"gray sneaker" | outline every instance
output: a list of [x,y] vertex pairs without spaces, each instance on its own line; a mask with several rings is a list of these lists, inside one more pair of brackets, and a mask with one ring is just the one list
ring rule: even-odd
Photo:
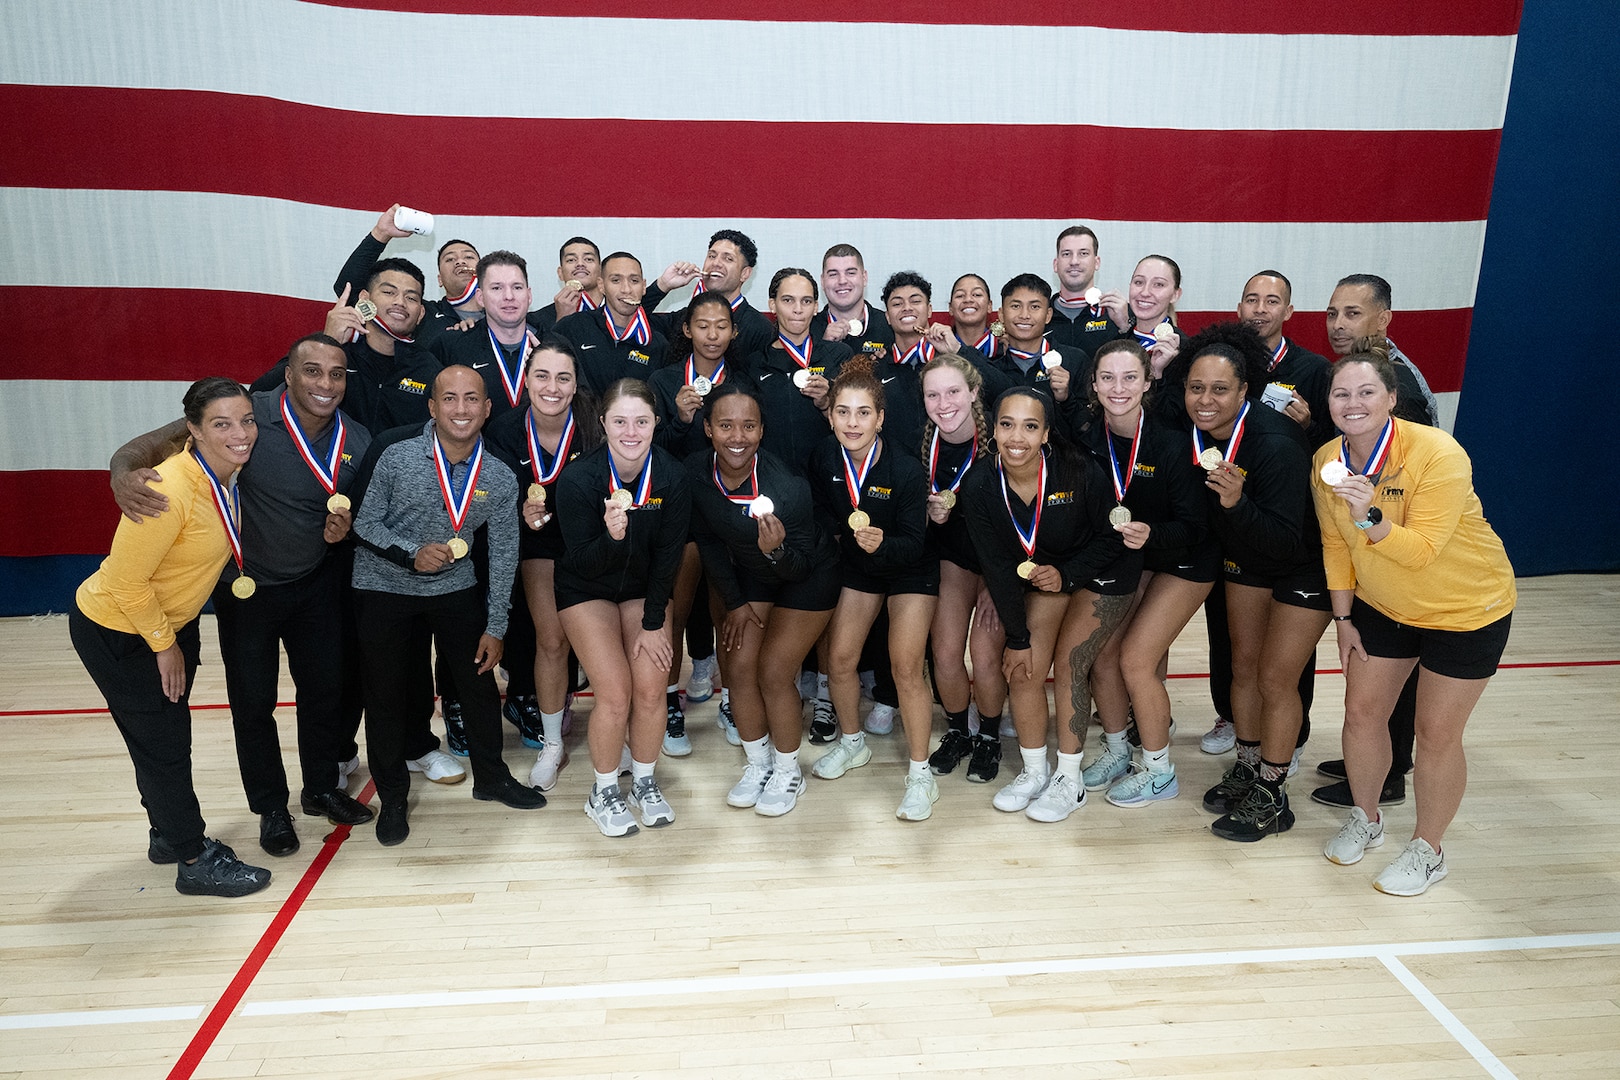
[[584,807],[587,816],[592,819],[604,836],[617,837],[631,835],[639,831],[637,824],[624,798],[621,788],[616,784],[611,787],[593,791],[587,798]]
[[675,819],[675,813],[663,795],[655,778],[649,777],[633,781],[631,791],[631,799],[635,803],[643,825],[649,828],[663,827],[673,823]]

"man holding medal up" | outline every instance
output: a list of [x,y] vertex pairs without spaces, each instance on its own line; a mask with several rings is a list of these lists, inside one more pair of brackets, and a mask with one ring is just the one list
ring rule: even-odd
[[[501,756],[500,697],[492,672],[501,659],[518,553],[518,485],[509,468],[483,450],[482,429],[492,407],[481,375],[464,365],[445,368],[434,381],[429,402],[432,418],[420,435],[393,444],[379,456],[353,527],[358,542],[353,573],[364,675],[369,766],[381,800],[376,832],[380,843],[394,846],[408,837],[406,799],[410,785],[404,747],[411,702],[411,680],[400,678],[397,662],[421,627],[430,631],[449,671],[465,720],[476,798],[526,810],[545,806],[545,796],[515,780]],[[487,595],[468,556],[470,536],[486,523],[489,549]]]

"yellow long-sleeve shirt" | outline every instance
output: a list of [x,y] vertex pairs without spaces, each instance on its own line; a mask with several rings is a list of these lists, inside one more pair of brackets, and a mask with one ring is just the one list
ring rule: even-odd
[[155,653],[172,646],[177,630],[196,617],[209,598],[232,551],[213,499],[208,478],[189,450],[173,455],[157,467],[162,479],[150,486],[170,499],[167,512],[138,524],[121,517],[109,555],[98,570],[79,587],[75,596],[80,610],[91,620],[111,630],[140,635]]
[[[1375,545],[1353,522],[1347,503],[1314,475],[1313,492],[1322,534],[1328,588],[1355,591],[1359,597],[1393,620],[1424,629],[1466,631],[1481,628],[1507,615],[1517,602],[1514,575],[1501,541],[1488,524],[1471,481],[1471,464],[1463,448],[1445,431],[1397,419],[1391,448],[1373,502],[1393,528]],[[1317,450],[1314,471],[1339,454],[1341,442],[1336,438]]]

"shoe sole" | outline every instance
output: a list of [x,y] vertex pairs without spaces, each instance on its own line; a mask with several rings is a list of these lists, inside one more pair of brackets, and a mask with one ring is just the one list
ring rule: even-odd
[[733,793],[728,793],[727,800],[727,805],[734,808],[741,809],[747,809],[756,807],[757,805],[760,792],[755,792],[751,798],[745,795],[740,797],[748,801],[739,801],[737,796],[736,798]]
[[[1318,788],[1311,793],[1311,800],[1317,803],[1335,808],[1348,810],[1354,806],[1354,802],[1341,802],[1318,796],[1325,788]],[[1408,800],[1404,791],[1399,797],[1385,798],[1381,795],[1379,802],[1379,806],[1397,806],[1402,805]],[[1324,787],[1333,787],[1337,785],[1327,785]]]
[[246,889],[229,889],[209,888],[192,886],[182,880],[176,879],[176,891],[184,895],[193,896],[210,896],[224,898],[237,898],[250,895],[261,891],[269,886],[270,882],[268,876],[265,882]]
[[420,775],[434,783],[445,785],[459,784],[465,780],[467,775],[465,771],[455,775],[446,777],[435,777],[427,774],[426,770],[412,762],[407,762],[408,771]]
[[669,817],[658,816],[650,818],[643,815],[641,822],[642,826],[651,829],[658,829],[674,824],[675,818],[672,812]]
[[812,767],[812,774],[823,780],[836,780],[855,768],[863,767],[870,762],[872,754],[870,747],[863,747],[861,751],[842,768],[837,773],[829,774],[817,770],[821,761]]
[[[520,804],[509,801],[499,794],[483,792],[475,787],[472,792],[473,800],[499,803],[512,809],[521,810],[532,810],[544,808],[546,804],[543,794],[539,796],[541,801],[537,803],[525,804]],[[537,790],[531,788],[527,790]]]
[[1220,748],[1212,749],[1201,741],[1200,746],[1201,752],[1214,756],[1219,756],[1231,752],[1235,747],[1235,740],[1229,744],[1223,744]]
[[1218,837],[1234,842],[1245,843],[1257,842],[1269,835],[1278,835],[1291,829],[1295,823],[1294,817],[1291,812],[1286,819],[1280,816],[1270,825],[1253,833],[1236,833],[1215,828],[1218,823],[1211,823],[1211,832]]
[[618,838],[633,835],[639,832],[639,827],[634,821],[628,822],[623,831],[617,832],[609,831],[607,827],[594,816],[587,803],[585,813],[603,836],[610,838]]
[[1098,791],[1108,789],[1130,774],[1127,768],[1096,783],[1081,781],[1086,791]]
[[1373,888],[1383,894],[1401,897],[1409,897],[1421,895],[1431,886],[1445,879],[1449,874],[1449,869],[1442,865],[1433,876],[1428,878],[1421,888],[1410,891],[1397,891],[1383,887],[1376,879],[1373,883]]
[[762,807],[757,802],[753,808],[758,816],[770,818],[775,818],[784,816],[796,808],[797,801],[803,796],[805,789],[801,787],[800,791],[794,794],[791,800],[786,806],[779,809],[772,807]]
[[1064,821],[1076,811],[1084,807],[1088,801],[1085,791],[1082,790],[1079,797],[1069,809],[1059,817],[1038,817],[1029,812],[1037,808],[1038,800],[1032,800],[1030,804],[1025,811],[1025,816],[1031,820],[1043,823],[1058,823]]
[[923,821],[931,817],[933,806],[938,799],[937,792],[926,805],[923,812],[919,814],[915,812],[905,813],[897,808],[896,819],[907,821]]
[[1351,866],[1361,862],[1365,855],[1366,851],[1381,847],[1385,838],[1381,835],[1374,840],[1368,842],[1354,858],[1346,860],[1338,858],[1324,850],[1324,857],[1331,863],[1341,866]]
[[682,737],[679,741],[673,740],[666,735],[662,747],[663,754],[672,757],[683,757],[688,756],[693,752],[689,736]]
[[375,814],[366,807],[367,812],[365,817],[349,821],[340,820],[332,816],[325,811],[317,809],[311,809],[301,804],[301,811],[304,816],[319,818],[324,818],[331,824],[335,826],[347,825],[353,827],[369,823],[375,818]]

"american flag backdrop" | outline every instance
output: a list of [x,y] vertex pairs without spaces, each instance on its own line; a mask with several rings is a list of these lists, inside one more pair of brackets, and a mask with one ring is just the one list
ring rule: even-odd
[[527,255],[538,303],[546,301],[558,244],[575,233],[639,254],[651,276],[674,259],[699,260],[715,227],[738,227],[757,240],[761,263],[746,293],[762,309],[770,273],[784,265],[816,268],[827,245],[851,241],[864,252],[874,287],[895,269],[916,269],[932,280],[939,309],[955,276],[972,270],[998,285],[1026,269],[1049,274],[1056,232],[1079,221],[1100,234],[1102,286],[1122,288],[1142,254],[1167,253],[1183,266],[1182,322],[1193,329],[1232,312],[1248,275],[1270,266],[1295,282],[1293,338],[1326,353],[1321,311],[1340,275],[1378,272],[1395,286],[1394,340],[1421,365],[1451,415],[1460,384],[1522,2],[1417,5],[1407,0],[1134,0],[1105,6],[1007,0],[991,6],[912,0],[824,0],[820,4],[518,0],[195,0],[6,0],[0,47],[0,99],[9,138],[0,162],[0,296],[11,321],[0,341],[0,490],[12,526],[0,530],[0,614],[38,607],[42,581],[58,611],[109,543],[115,520],[104,467],[115,446],[178,415],[183,386],[203,374],[258,375],[298,336],[320,328],[338,266],[384,208],[397,201],[435,214],[436,234],[389,246],[423,265],[435,297],[434,247],[450,236]]

